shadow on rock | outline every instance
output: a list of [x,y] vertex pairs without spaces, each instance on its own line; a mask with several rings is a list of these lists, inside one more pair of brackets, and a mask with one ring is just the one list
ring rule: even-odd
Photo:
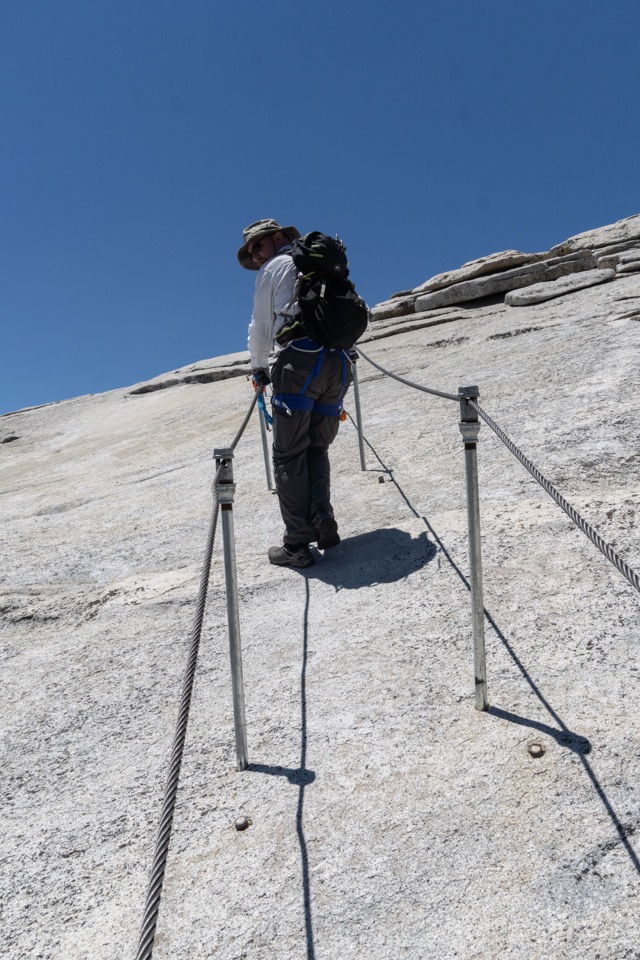
[[289,783],[298,786],[305,786],[314,782],[316,778],[315,772],[310,770],[299,768],[288,768],[280,766],[273,766],[257,763],[250,763],[246,769],[250,772],[254,772],[274,776],[281,776],[286,778]]
[[426,531],[413,538],[408,532],[395,528],[384,528],[342,540],[340,545],[318,558],[316,565],[300,571],[306,578],[320,580],[334,586],[336,590],[345,589],[356,589],[374,584],[397,582],[423,567],[436,556],[437,548],[429,539]]
[[583,756],[589,754],[592,748],[588,739],[575,733],[563,726],[559,729],[544,723],[527,718],[491,705],[487,711],[491,715],[509,722],[528,727],[547,735],[555,740],[557,744]]

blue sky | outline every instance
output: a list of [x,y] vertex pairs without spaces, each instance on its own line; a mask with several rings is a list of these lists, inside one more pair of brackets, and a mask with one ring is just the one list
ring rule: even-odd
[[353,280],[370,305],[472,258],[509,248],[544,250],[573,234],[640,212],[639,142],[640,6],[636,0],[542,0],[524,5],[505,0],[429,2],[334,0],[308,4],[269,0],[222,4],[213,0],[4,0],[0,6],[0,287],[1,347],[0,412],[132,384],[196,360],[244,349],[254,277],[235,262],[243,226],[264,216],[342,236],[348,247]]

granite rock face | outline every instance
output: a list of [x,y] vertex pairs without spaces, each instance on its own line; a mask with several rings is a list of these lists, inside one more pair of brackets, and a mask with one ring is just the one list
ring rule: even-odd
[[591,286],[606,282],[615,278],[617,271],[610,269],[600,269],[567,276],[548,282],[537,283],[520,290],[510,291],[505,298],[505,303],[510,306],[520,306],[528,304],[538,303],[561,296]]
[[[154,954],[155,960],[299,960],[303,957],[431,960],[632,960],[640,940],[640,617],[639,594],[593,546],[482,421],[478,445],[489,713],[475,711],[464,456],[457,403],[424,394],[387,377],[358,360],[367,468],[361,471],[355,426],[347,419],[332,448],[332,498],[343,542],[302,572],[270,567],[265,553],[283,534],[276,500],[266,487],[260,429],[253,418],[234,453],[236,559],[250,769],[236,773],[222,535],[218,532]],[[213,448],[230,444],[253,397],[240,354],[200,362],[134,387],[0,416],[1,531],[0,652],[3,662],[2,845],[0,955],[14,960],[121,960],[135,955],[170,755],[212,504]],[[364,351],[385,368],[418,384],[455,395],[459,386],[479,384],[481,406],[634,570],[640,570],[640,419],[640,276],[634,273],[521,307],[477,302],[380,321]]]
[[[403,291],[372,308],[374,322],[410,315],[418,311],[427,311],[502,295],[540,283],[548,283],[570,274],[598,269],[614,269],[618,275],[640,270],[636,265],[640,260],[640,214],[611,225],[577,235],[552,248],[549,252],[528,254],[513,250],[508,250],[469,262],[458,269],[439,274],[409,291]],[[504,301],[514,305],[514,297]]]
[[415,312],[417,295],[411,294],[408,296],[399,296],[391,300],[382,302],[370,308],[373,321],[379,321],[410,314]]
[[435,309],[439,307],[467,302],[522,288],[538,282],[551,281],[577,271],[590,270],[593,266],[592,256],[577,255],[566,259],[561,257],[542,261],[450,286],[429,294],[418,296],[415,302],[415,310]]
[[249,359],[246,352],[227,355],[223,357],[200,361],[178,369],[169,374],[164,374],[143,383],[134,385],[130,389],[130,395],[140,395],[164,389],[182,384],[201,383],[209,383],[234,377],[249,376],[251,372]]
[[640,268],[640,246],[633,246],[633,247],[613,253],[609,253],[597,258],[597,264],[599,268],[613,268],[617,274],[623,274],[637,272]]
[[543,258],[544,254],[527,254],[513,250],[508,250],[477,259],[464,264],[459,269],[437,275],[416,288],[411,292],[421,294],[426,293],[466,281],[475,279],[479,277],[511,270],[522,265],[532,263],[539,259]]
[[552,248],[549,254],[559,256],[573,252],[598,249],[603,247],[632,241],[637,243],[640,239],[640,213],[610,225],[581,233]]
[[624,274],[628,273],[637,272],[640,268],[640,258],[635,260],[629,261],[622,263],[620,263],[616,266],[615,271],[618,274]]
[[599,269],[614,269],[632,262],[636,262],[640,261],[640,246],[634,245],[633,247],[606,253],[597,256],[596,264]]

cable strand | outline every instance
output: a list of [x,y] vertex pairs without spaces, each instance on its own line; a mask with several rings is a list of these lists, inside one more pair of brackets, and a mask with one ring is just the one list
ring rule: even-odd
[[[217,482],[222,466],[217,469],[212,487],[214,502],[210,521],[200,582],[198,598],[184,677],[169,769],[163,801],[162,810],[148,887],[142,925],[137,949],[136,960],[151,960],[169,848],[192,695],[203,621],[206,604],[212,557],[220,506],[217,489]],[[242,424],[231,446],[233,451],[241,438],[256,405],[258,397],[256,393]]]
[[256,391],[253,399],[248,411],[240,428],[230,446],[231,450],[235,450],[242,436],[254,410],[258,399],[258,391]]
[[468,402],[526,469],[587,537],[627,580],[636,590],[640,591],[640,577],[599,534],[568,502],[560,493],[510,439],[476,401],[469,398]]
[[360,356],[373,366],[386,375],[406,385],[423,392],[446,399],[452,400],[459,403],[460,397],[455,395],[425,387],[418,384],[393,373],[380,365],[365,354],[359,346],[356,349],[359,356]]
[[214,505],[210,523],[200,584],[199,594],[186,668],[183,680],[179,712],[174,738],[169,774],[167,779],[159,828],[146,901],[136,960],[150,960],[159,911],[165,870],[169,847],[189,714],[207,594],[212,555],[219,512],[217,491],[214,483]]

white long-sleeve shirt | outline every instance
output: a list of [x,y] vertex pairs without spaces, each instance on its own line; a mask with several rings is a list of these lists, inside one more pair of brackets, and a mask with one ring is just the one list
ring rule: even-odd
[[285,315],[291,312],[297,270],[288,251],[292,248],[288,247],[283,248],[278,254],[263,265],[258,272],[255,286],[253,310],[248,332],[248,346],[251,356],[251,368],[269,369],[269,356],[274,344],[274,337],[285,322]]

